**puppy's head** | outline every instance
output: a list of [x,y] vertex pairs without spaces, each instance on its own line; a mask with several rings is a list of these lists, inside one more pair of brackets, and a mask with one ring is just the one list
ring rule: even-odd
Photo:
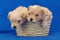
[[12,28],[16,28],[17,26],[21,26],[21,25],[25,20],[27,13],[28,13],[27,8],[23,7],[19,7],[14,10],[9,12],[8,17],[11,22],[11,26]]
[[34,5],[35,6],[31,6],[27,9],[29,9],[29,12],[27,17],[28,21],[34,22],[38,22],[42,19],[44,12],[40,6]]

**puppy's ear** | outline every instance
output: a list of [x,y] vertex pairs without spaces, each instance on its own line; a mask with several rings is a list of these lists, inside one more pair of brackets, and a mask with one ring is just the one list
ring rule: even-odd
[[28,15],[23,13],[21,17],[24,19],[27,17],[27,16]]
[[44,10],[41,10],[39,13],[42,15],[44,15],[45,11],[44,13]]
[[10,18],[10,15],[13,13],[11,11],[9,12],[7,17]]
[[44,8],[42,12],[43,12],[44,15],[52,15],[52,13],[48,8]]

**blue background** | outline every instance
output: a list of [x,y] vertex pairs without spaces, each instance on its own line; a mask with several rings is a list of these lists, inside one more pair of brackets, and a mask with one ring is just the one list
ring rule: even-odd
[[[24,40],[60,40],[60,0],[0,0],[0,40],[21,40],[19,39]],[[52,11],[53,17],[50,29],[50,32],[48,36],[40,37],[18,37],[16,34],[15,30],[13,29],[11,29],[11,28],[10,24],[11,26],[10,22],[7,17],[8,12],[14,9],[19,6],[23,6],[28,7],[30,5],[40,5],[48,8]]]

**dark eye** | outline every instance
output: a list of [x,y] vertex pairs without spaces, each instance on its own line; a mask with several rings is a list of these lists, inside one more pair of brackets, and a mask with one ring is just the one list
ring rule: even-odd
[[37,13],[36,16],[39,16]]
[[30,13],[29,14],[30,16]]
[[18,23],[22,22],[20,21],[19,19]]

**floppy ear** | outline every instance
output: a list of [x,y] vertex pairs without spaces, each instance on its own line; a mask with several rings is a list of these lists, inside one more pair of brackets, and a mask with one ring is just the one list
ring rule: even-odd
[[43,9],[44,13],[43,18],[44,20],[48,20],[49,19],[47,18],[52,19],[52,12],[47,8],[45,8]]
[[40,10],[39,14],[42,16],[43,16],[45,12],[43,11],[45,10]]
[[52,13],[48,8],[44,8],[43,11],[44,11],[44,15],[47,16],[47,15],[51,16],[52,14]]
[[27,14],[22,14],[22,18],[25,19],[27,16]]
[[11,11],[9,12],[7,17],[10,18],[10,15],[13,13]]

